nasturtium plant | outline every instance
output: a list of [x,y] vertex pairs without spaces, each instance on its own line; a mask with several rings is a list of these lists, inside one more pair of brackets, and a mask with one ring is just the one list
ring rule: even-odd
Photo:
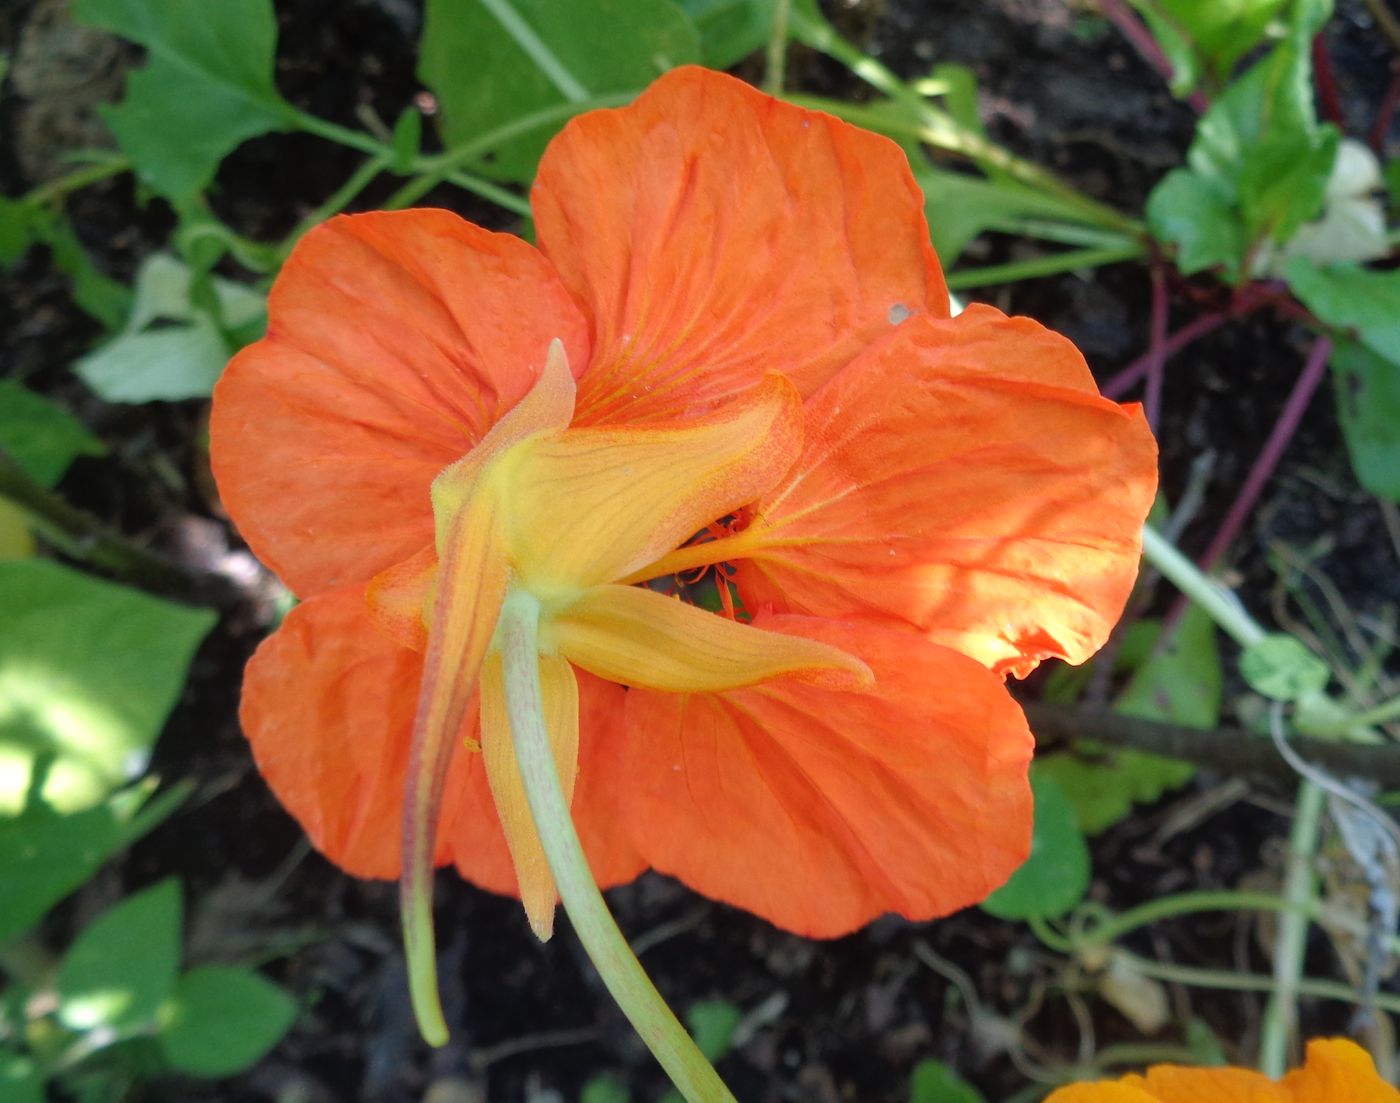
[[59,1020],[72,1030],[89,1030],[101,1027],[117,1030],[151,1020],[172,989],[179,967],[182,920],[182,894],[178,880],[168,879],[127,897],[89,924],[66,951],[55,980]]
[[50,401],[13,380],[0,380],[0,449],[33,479],[45,487],[53,487],[77,457],[103,455],[107,449],[76,418]]
[[272,83],[277,24],[271,0],[169,0],[157,5],[144,0],[74,0],[75,17],[130,39],[147,49],[147,63],[128,77],[124,100],[103,115],[143,183],[172,200],[185,199],[208,188],[222,159],[245,140],[289,125],[291,110]]
[[1319,123],[1313,101],[1310,41],[1331,7],[1296,3],[1288,36],[1233,82],[1201,118],[1184,167],[1172,170],[1154,190],[1146,204],[1149,225],[1157,237],[1178,246],[1177,266],[1187,275],[1218,264],[1232,283],[1249,277],[1253,249],[1286,242],[1303,224],[1320,214],[1340,140],[1335,126]]
[[1077,824],[1074,811],[1059,784],[1033,766],[1031,774],[1034,803],[1034,827],[1031,854],[1003,886],[990,895],[981,905],[984,910],[999,918],[1021,920],[1036,918],[1053,919],[1070,912],[1082,899],[1090,882],[1090,857],[1083,833]]
[[52,809],[35,790],[28,794],[25,807],[16,815],[0,815],[0,944],[23,933],[62,899],[93,875],[109,857],[146,834],[170,816],[188,794],[187,787],[176,787],[152,798],[153,783],[145,783],[120,791],[103,802],[80,811],[63,813]]
[[446,145],[457,148],[510,124],[522,124],[519,132],[479,151],[467,164],[477,171],[506,180],[529,181],[548,140],[567,116],[563,113],[528,127],[521,122],[542,112],[576,103],[581,111],[602,95],[635,93],[669,68],[700,60],[701,46],[694,26],[673,0],[499,0],[427,0],[418,75],[436,95],[440,110],[438,121]]
[[200,277],[181,260],[159,252],[145,259],[137,275],[131,312],[119,334],[75,363],[75,371],[94,391],[109,402],[168,401],[209,396],[232,351],[261,335],[266,319],[266,297],[245,285],[215,277],[209,281],[211,306],[197,305],[195,291]]

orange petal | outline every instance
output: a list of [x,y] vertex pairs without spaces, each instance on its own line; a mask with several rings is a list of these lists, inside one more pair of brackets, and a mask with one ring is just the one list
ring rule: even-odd
[[1000,672],[1027,673],[1045,655],[1081,662],[1101,646],[1126,601],[1138,569],[1141,526],[1156,490],[1156,446],[1139,410],[1100,398],[1080,354],[1069,342],[1027,319],[1007,318],[989,307],[975,307],[953,321],[910,320],[896,335],[861,357],[808,401],[805,451],[783,484],[758,501],[745,541],[760,548],[738,571],[740,589],[751,607],[762,606],[835,616],[874,614],[899,618]]
[[572,120],[544,154],[531,197],[541,247],[594,319],[595,361],[580,379],[580,423],[677,417],[745,391],[773,370],[789,376],[805,396],[868,344],[910,314],[948,315],[947,292],[929,241],[922,199],[903,153],[894,143],[826,116],[777,101],[724,74],[682,67],[665,74],[627,108],[589,113]]
[[875,673],[875,689],[844,693],[786,679],[720,694],[686,696],[631,689],[627,699],[629,755],[626,811],[633,838],[648,862],[703,893],[747,909],[791,931],[817,937],[840,936],[891,910],[916,920],[940,916],[984,898],[1024,860],[1030,844],[1032,808],[1026,773],[1033,743],[1023,716],[996,676],[971,660],[907,630],[860,622],[777,616],[755,618],[755,626],[824,642],[863,659]]
[[224,504],[253,550],[303,598],[343,583],[364,580],[415,553],[433,539],[428,487],[439,471],[466,453],[498,418],[524,394],[543,363],[550,340],[561,337],[572,362],[582,368],[588,356],[587,323],[541,254],[514,236],[486,232],[445,211],[417,210],[338,217],[304,237],[282,270],[270,296],[268,336],[236,356],[216,388],[211,420],[211,459]]
[[431,542],[409,558],[375,575],[366,589],[366,604],[368,612],[376,627],[402,646],[421,652],[426,650],[428,633],[426,615],[431,609],[435,591],[438,558],[435,546]]
[[[400,821],[412,726],[423,657],[376,632],[366,614],[363,587],[347,587],[309,599],[292,609],[279,629],[261,644],[246,670],[239,717],[260,771],[286,809],[297,819],[317,849],[346,871],[360,877],[393,878],[400,872]],[[466,812],[459,778],[460,763],[454,763],[443,806],[443,823],[463,815],[476,819],[492,815],[489,799]],[[448,859],[448,848],[440,839],[435,859],[439,865]]]
[[800,637],[766,631],[695,607],[656,592],[632,586],[608,585],[590,589],[580,600],[548,622],[546,639],[573,662],[607,680],[631,686],[680,693],[710,692],[747,686],[784,675],[834,688],[869,687],[872,674],[864,664],[836,647]]
[[526,585],[543,598],[552,587],[576,589],[616,579],[660,557],[710,522],[747,503],[782,479],[801,447],[802,410],[795,390],[780,376],[769,376],[756,390],[712,416],[683,423],[623,429],[593,428],[543,435],[520,446],[498,466],[499,491],[511,529],[510,544],[514,565]]
[[[519,768],[507,713],[501,654],[494,651],[487,659],[482,671],[481,716],[483,759],[490,787],[513,861],[520,896],[533,931],[542,942],[552,937],[558,893],[528,802]],[[579,739],[579,691],[571,665],[560,657],[540,655],[539,660],[544,716],[565,801],[572,804],[578,761]]]
[[1130,1075],[1118,1081],[1070,1085],[1051,1094],[1045,1103],[1239,1103],[1246,1100],[1250,1103],[1400,1103],[1400,1092],[1380,1078],[1367,1051],[1345,1039],[1314,1040],[1308,1044],[1305,1065],[1275,1082],[1256,1070],[1237,1068],[1198,1068],[1163,1065],[1150,1068],[1144,1076]]

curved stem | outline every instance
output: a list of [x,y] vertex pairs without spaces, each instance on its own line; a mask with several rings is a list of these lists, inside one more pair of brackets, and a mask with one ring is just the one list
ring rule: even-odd
[[1246,611],[1231,592],[1206,575],[1163,536],[1150,526],[1143,526],[1143,553],[1148,562],[1206,612],[1218,626],[1245,648],[1264,639],[1265,631]]
[[506,705],[515,750],[530,810],[564,906],[587,953],[621,1009],[689,1103],[735,1103],[734,1098],[656,990],[613,919],[594,880],[563,795],[545,722],[538,662],[539,602],[526,592],[515,592],[507,598],[499,618],[497,639],[502,652]]
[[[1296,910],[1296,905],[1283,897],[1266,893],[1222,890],[1190,892],[1151,901],[1105,920],[1084,934],[1078,941],[1079,946],[1110,943],[1135,930],[1166,918],[1216,911],[1251,911],[1290,912]],[[1315,916],[1317,908],[1307,908],[1305,914],[1311,917]]]
[[1275,947],[1274,968],[1274,988],[1264,1013],[1259,1064],[1264,1073],[1275,1078],[1282,1076],[1288,1065],[1288,1044],[1296,1024],[1296,1000],[1302,990],[1301,979],[1309,922],[1308,912],[1315,906],[1317,878],[1313,863],[1318,843],[1320,821],[1324,803],[1324,791],[1311,781],[1304,781],[1299,791],[1294,822],[1290,835],[1288,865],[1283,894],[1291,908],[1281,918]]

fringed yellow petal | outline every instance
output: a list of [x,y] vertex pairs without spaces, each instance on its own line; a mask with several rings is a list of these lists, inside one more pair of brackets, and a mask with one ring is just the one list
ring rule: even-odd
[[432,1044],[442,1045],[448,1038],[437,995],[431,892],[435,837],[445,776],[505,595],[509,569],[500,540],[501,526],[493,496],[479,493],[466,500],[459,512],[438,518],[440,570],[431,616],[406,781],[402,839],[401,908],[413,1006],[424,1036]]
[[604,678],[627,685],[674,692],[714,692],[747,686],[787,674],[837,690],[871,686],[874,677],[863,662],[832,646],[814,640],[762,630],[699,609],[653,591],[620,585],[604,585],[589,590],[581,599],[549,621],[547,642],[578,666]]
[[577,428],[561,434],[544,434],[519,446],[490,478],[501,480],[501,492],[510,503],[511,549],[525,586],[542,594],[552,589],[572,590],[615,580],[669,552],[707,524],[752,501],[783,478],[802,446],[801,400],[789,382],[776,375],[717,414],[683,423],[631,428]]
[[[481,680],[481,720],[484,763],[491,792],[515,867],[521,897],[532,931],[544,942],[552,936],[558,894],[522,784],[507,715],[501,654],[493,651],[484,662]],[[571,802],[577,772],[579,727],[577,680],[569,663],[558,656],[539,656],[545,722],[565,800]]]

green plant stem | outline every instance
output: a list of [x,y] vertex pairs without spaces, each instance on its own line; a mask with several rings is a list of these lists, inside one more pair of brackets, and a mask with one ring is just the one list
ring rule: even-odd
[[1149,251],[1143,242],[1130,242],[1123,245],[1077,249],[1009,263],[955,271],[947,274],[948,289],[955,291],[1003,284],[1076,270],[1096,267],[1145,257]]
[[[1074,941],[1077,948],[1111,943],[1133,931],[1163,919],[1206,912],[1239,911],[1293,912],[1297,906],[1282,896],[1266,893],[1222,890],[1189,892],[1166,897],[1135,907],[1103,921]],[[1321,909],[1311,905],[1302,913],[1308,918],[1316,918]]]
[[539,603],[532,595],[517,591],[507,598],[498,623],[498,639],[502,652],[507,715],[528,804],[564,906],[583,945],[616,1002],[689,1103],[735,1103],[734,1098],[656,990],[610,914],[590,870],[562,791],[545,722],[538,662]]
[[950,114],[930,105],[891,71],[837,34],[825,20],[815,19],[798,8],[791,13],[792,35],[808,47],[828,55],[847,67],[851,72],[909,111],[909,119],[903,122],[884,113],[831,100],[816,100],[811,97],[788,97],[884,133],[896,128],[930,145],[964,156],[983,166],[1002,172],[1038,191],[1055,196],[1078,209],[1086,220],[1138,236],[1145,234],[1143,226],[1134,219],[1079,192],[1039,166],[1018,157],[960,123]]
[[1320,787],[1309,781],[1303,781],[1298,794],[1294,822],[1290,833],[1288,865],[1283,894],[1290,908],[1281,917],[1274,954],[1274,987],[1265,1010],[1261,1031],[1259,1067],[1265,1074],[1276,1078],[1282,1076],[1288,1065],[1288,1045],[1296,1025],[1296,1002],[1299,995],[1309,922],[1309,912],[1316,908],[1317,878],[1314,866],[1325,794]]
[[[1232,991],[1273,992],[1277,986],[1274,977],[1159,962],[1120,950],[1118,954],[1133,971],[1149,978],[1201,988]],[[1297,984],[1297,995],[1312,998],[1329,999],[1357,1006],[1370,1005],[1392,1014],[1400,1014],[1400,996],[1382,992],[1374,996],[1360,994],[1347,984],[1303,977]]]
[[300,237],[317,225],[339,213],[347,206],[378,176],[387,168],[390,162],[389,156],[382,153],[369,156],[337,190],[302,220],[282,244],[281,251],[284,257]]
[[578,80],[549,46],[538,35],[526,20],[520,16],[513,5],[505,0],[479,0],[482,6],[491,14],[529,58],[534,65],[567,100],[578,103],[588,100],[588,90]]
[[767,46],[764,88],[770,95],[777,96],[781,95],[785,86],[786,61],[791,11],[791,0],[774,0],[772,19]]
[[96,164],[84,166],[62,176],[37,186],[23,196],[21,202],[28,205],[39,206],[64,197],[75,191],[129,171],[131,167],[129,159],[123,156],[109,159]]
[[1143,554],[1147,561],[1183,593],[1202,608],[1218,626],[1244,648],[1261,641],[1267,634],[1239,603],[1232,593],[1201,571],[1169,541],[1149,525],[1143,528]]
[[1368,709],[1351,714],[1340,720],[1308,725],[1307,729],[1308,735],[1324,738],[1341,736],[1355,728],[1385,724],[1400,718],[1400,697],[1395,697]]

